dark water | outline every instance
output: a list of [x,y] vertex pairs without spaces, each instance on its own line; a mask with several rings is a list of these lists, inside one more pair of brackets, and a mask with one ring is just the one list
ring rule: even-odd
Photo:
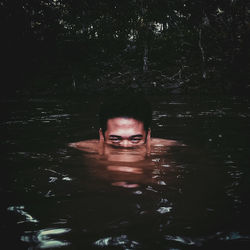
[[[63,249],[193,249],[250,249],[250,226],[249,221],[250,199],[249,132],[250,104],[248,100],[234,97],[216,100],[200,98],[176,98],[153,97],[152,101],[154,110],[152,131],[154,137],[158,137],[179,140],[188,146],[167,149],[163,154],[155,153],[141,161],[129,163],[129,167],[137,171],[115,171],[105,163],[95,160],[95,155],[88,156],[77,150],[67,147],[67,143],[97,137],[98,126],[96,113],[98,109],[98,100],[88,99],[78,100],[32,100],[19,102],[13,101],[2,102],[1,141],[1,240],[7,243],[6,249],[53,249],[61,247]],[[126,185],[112,185],[118,182]]]

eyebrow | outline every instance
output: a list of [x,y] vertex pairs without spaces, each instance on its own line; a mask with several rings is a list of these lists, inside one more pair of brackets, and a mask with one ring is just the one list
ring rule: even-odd
[[139,137],[140,138],[142,138],[144,136],[140,134],[136,134],[138,135],[134,135],[130,137],[131,139]]
[[[109,135],[109,138],[112,139],[122,139],[123,137],[122,136],[114,135]],[[130,136],[129,139],[139,138],[143,138],[143,135],[139,134],[135,134],[137,135]]]
[[109,135],[109,138],[112,139],[112,138],[117,139],[122,139],[122,137],[117,135]]

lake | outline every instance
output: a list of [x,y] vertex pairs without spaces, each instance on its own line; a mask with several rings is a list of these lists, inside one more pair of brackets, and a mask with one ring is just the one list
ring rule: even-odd
[[83,98],[9,100],[1,101],[2,108],[1,131],[1,181],[0,185],[1,197],[1,239],[7,244],[5,249],[127,249],[178,250],[176,249],[250,249],[250,228],[249,221],[250,201],[249,197],[250,187],[249,145],[250,137],[250,104],[248,98],[230,97],[211,98],[202,96],[188,97],[175,95],[170,97],[158,96],[150,97],[153,108],[152,136],[180,141],[186,147],[169,147],[164,151],[154,151],[143,159],[119,163],[114,160],[102,160],[95,154],[87,154],[67,146],[68,143],[86,139],[98,138],[98,119],[97,115],[100,98],[81,97]]

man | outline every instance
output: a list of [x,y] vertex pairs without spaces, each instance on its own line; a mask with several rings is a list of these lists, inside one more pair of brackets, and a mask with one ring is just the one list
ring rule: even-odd
[[[110,97],[100,106],[99,119],[100,126],[99,133],[99,140],[87,140],[69,144],[69,146],[76,148],[86,153],[84,158],[85,162],[85,166],[91,166],[89,169],[90,172],[94,171],[94,175],[106,180],[114,186],[118,186],[126,188],[135,188],[144,183],[148,183],[158,181],[158,177],[153,179],[149,173],[154,169],[155,161],[160,158],[154,159],[160,155],[165,154],[170,146],[181,145],[175,141],[157,138],[151,138],[151,130],[152,112],[150,103],[141,95],[131,94],[125,94],[114,97]],[[153,158],[151,160],[151,154]]]
[[168,146],[180,145],[176,141],[157,138],[151,138],[151,130],[152,112],[150,103],[146,99],[145,97],[139,94],[123,94],[115,97],[111,97],[101,105],[99,116],[100,127],[99,132],[99,140],[87,140],[69,144],[69,145],[85,152],[94,152],[98,150],[99,154],[104,154],[105,148],[108,155],[114,149],[128,149],[126,155],[127,157],[132,150],[138,152],[146,152],[147,155],[150,154],[152,147],[162,147],[162,151]]

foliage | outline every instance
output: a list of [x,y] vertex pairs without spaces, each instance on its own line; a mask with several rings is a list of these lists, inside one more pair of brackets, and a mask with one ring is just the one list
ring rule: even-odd
[[[125,1],[113,0],[46,0],[36,1],[15,0],[9,1],[5,0],[0,2],[1,26],[2,34],[5,51],[4,56],[7,77],[16,87],[17,83],[10,75],[14,71],[26,81],[28,76],[32,86],[51,89],[59,87],[65,89],[69,88],[86,90],[95,89],[113,88],[128,87],[166,90],[181,88],[186,90],[195,89],[207,89],[215,87],[223,90],[242,89],[249,87],[249,39],[250,35],[249,14],[249,3],[245,0],[168,0],[129,0]],[[34,85],[35,80],[42,79],[46,76],[47,85],[41,84]]]

